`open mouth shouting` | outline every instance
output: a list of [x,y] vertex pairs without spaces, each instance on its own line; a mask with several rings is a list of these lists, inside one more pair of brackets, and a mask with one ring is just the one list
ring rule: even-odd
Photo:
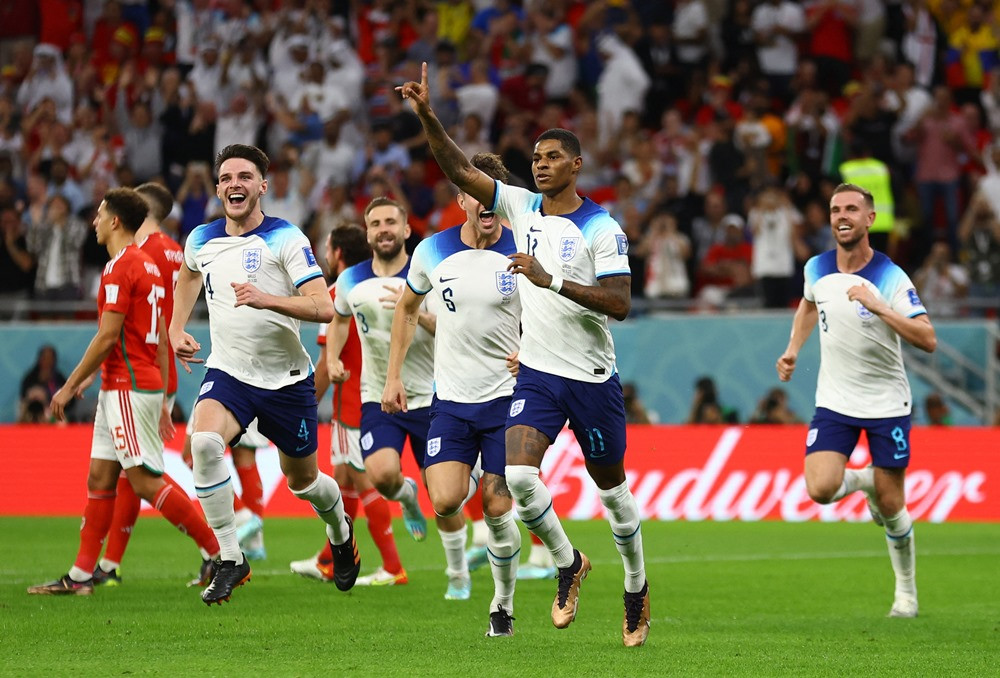
[[247,198],[246,192],[235,191],[227,195],[227,200],[229,205],[235,207],[242,205],[246,202]]
[[491,228],[496,222],[496,216],[494,212],[490,211],[484,211],[479,213],[479,220],[481,225],[485,228]]

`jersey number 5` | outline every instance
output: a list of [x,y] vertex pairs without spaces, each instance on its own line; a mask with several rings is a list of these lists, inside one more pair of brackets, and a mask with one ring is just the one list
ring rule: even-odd
[[165,288],[157,285],[153,285],[146,299],[150,306],[151,318],[151,327],[145,338],[145,342],[149,344],[158,344],[159,339],[158,326],[158,322],[160,314],[158,304],[160,299],[165,298]]

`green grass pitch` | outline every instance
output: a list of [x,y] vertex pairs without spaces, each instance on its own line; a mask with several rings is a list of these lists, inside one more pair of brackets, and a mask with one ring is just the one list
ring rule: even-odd
[[[349,593],[289,574],[288,561],[306,557],[321,545],[322,525],[315,519],[270,519],[265,526],[268,560],[254,563],[254,579],[222,607],[207,608],[185,583],[195,572],[198,557],[192,543],[159,518],[141,518],[124,564],[122,587],[98,589],[91,598],[27,596],[25,587],[65,574],[76,551],[79,519],[1,518],[2,550],[0,590],[0,675],[22,676],[209,675],[254,676],[808,676],[1000,676],[1000,600],[997,583],[1000,524],[917,524],[919,618],[911,620],[886,619],[892,596],[892,577],[883,534],[871,524],[703,523],[644,523],[643,532],[653,620],[649,641],[644,648],[622,648],[622,567],[605,522],[566,523],[571,540],[590,556],[595,568],[583,585],[578,619],[566,630],[555,630],[549,618],[555,580],[518,582],[514,638],[484,638],[492,583],[487,568],[474,572],[471,601],[445,601],[444,562],[439,540],[433,531],[425,543],[412,543],[399,522],[394,530],[411,583],[399,588],[355,589]],[[357,529],[365,573],[376,566],[378,558],[361,520]]]

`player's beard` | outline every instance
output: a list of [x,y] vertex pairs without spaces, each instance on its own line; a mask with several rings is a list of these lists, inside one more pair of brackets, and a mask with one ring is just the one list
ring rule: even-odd
[[230,210],[234,207],[227,199],[222,201],[224,213],[226,217],[235,221],[245,218],[254,212],[258,203],[260,198],[260,194],[252,194],[248,191],[246,194],[246,198],[242,204],[235,206],[239,212],[235,212],[231,213]]
[[393,243],[391,248],[387,250],[380,249],[377,241],[373,248],[374,255],[383,261],[391,261],[398,255],[403,248],[404,244],[403,240],[399,238],[394,238]]
[[851,230],[847,235],[847,239],[842,239],[841,234],[837,232],[837,244],[843,249],[848,251],[852,250],[864,239],[867,232],[860,228],[858,231]]

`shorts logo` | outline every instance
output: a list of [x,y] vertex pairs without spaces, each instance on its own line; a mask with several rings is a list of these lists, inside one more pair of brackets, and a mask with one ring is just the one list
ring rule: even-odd
[[873,313],[870,311],[863,305],[859,302],[856,302],[856,311],[859,317],[865,320],[871,319],[873,317]]
[[621,255],[626,255],[628,252],[628,243],[627,236],[623,234],[616,234],[616,239],[618,254]]
[[507,296],[511,295],[516,289],[516,279],[514,274],[504,271],[498,271],[495,273],[496,279],[496,286],[498,290],[502,295]]
[[512,401],[509,412],[509,417],[516,417],[523,411],[525,403],[525,399],[521,399],[514,401]]
[[441,450],[441,437],[436,437],[427,441],[426,454],[429,457],[434,457],[438,455]]
[[306,246],[302,248],[302,249],[308,266],[313,267],[318,266],[317,261],[312,250],[310,246]]
[[818,436],[818,429],[812,427],[808,432],[807,436],[806,445],[807,447],[811,447],[816,441]]
[[255,272],[260,268],[262,260],[261,255],[261,248],[249,248],[243,250],[242,264],[245,271],[249,273]]
[[577,253],[580,237],[565,237],[560,240],[559,255],[563,261],[569,261],[573,259]]
[[917,293],[915,289],[912,288],[907,291],[909,301],[912,306],[922,306],[922,302],[921,302]]
[[201,387],[199,392],[199,396],[203,395],[208,392],[212,389],[214,385],[214,381],[208,381],[203,383]]
[[367,451],[371,449],[373,445],[373,436],[371,432],[368,432],[361,438],[360,443],[362,448]]

